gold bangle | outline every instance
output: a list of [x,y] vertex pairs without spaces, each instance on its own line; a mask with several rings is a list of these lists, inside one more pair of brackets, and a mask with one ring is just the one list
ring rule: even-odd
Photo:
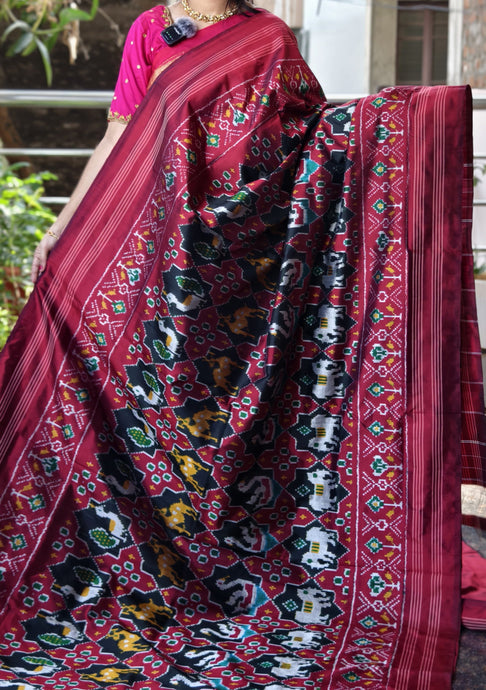
[[54,233],[50,228],[47,232],[47,234],[53,237],[57,240],[59,240],[59,236]]

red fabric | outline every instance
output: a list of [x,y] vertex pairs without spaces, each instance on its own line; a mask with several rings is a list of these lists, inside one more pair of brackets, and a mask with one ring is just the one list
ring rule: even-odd
[[170,14],[166,7],[160,5],[141,14],[134,22],[130,28],[125,43],[119,72],[109,113],[108,119],[128,122],[135,113],[146,94],[154,69],[153,63],[154,57],[161,52],[170,54],[171,50],[164,42],[161,33],[171,22]]
[[465,626],[472,629],[486,630],[486,559],[482,557],[479,553],[463,542],[462,571],[463,620]]
[[[279,20],[260,12],[174,62],[153,87],[54,252],[1,358],[0,440],[2,567],[0,636],[1,680],[80,687],[187,688],[245,690],[295,688],[441,689],[450,685],[460,628],[460,491],[461,417],[480,418],[477,400],[467,394],[461,411],[461,268],[461,241],[471,215],[462,198],[469,146],[470,93],[465,87],[395,88],[338,108],[323,102],[319,85],[297,52],[294,38]],[[469,368],[470,354],[463,354],[462,372]]]
[[[468,384],[466,375],[461,376],[461,344],[470,359],[479,356],[479,348],[462,338],[464,321],[460,309],[462,279],[460,258],[466,238],[469,205],[463,205],[463,186],[450,172],[449,151],[457,151],[458,160],[469,161],[470,111],[460,91],[423,89],[413,103],[414,130],[409,143],[410,189],[407,206],[409,262],[408,275],[410,293],[408,347],[409,351],[408,382],[409,393],[407,414],[408,440],[414,458],[410,468],[409,503],[411,508],[407,530],[409,538],[408,566],[410,574],[408,582],[410,595],[405,615],[408,620],[408,632],[403,636],[399,654],[406,670],[403,675],[398,669],[395,687],[418,687],[427,682],[431,654],[452,654],[451,641],[453,625],[438,635],[434,651],[424,631],[419,633],[416,625],[434,626],[446,608],[451,621],[459,619],[459,603],[457,599],[457,582],[460,570],[460,533],[458,524],[447,524],[438,514],[457,515],[460,510],[460,497],[457,492],[461,469],[457,460],[461,453],[461,417],[473,419],[479,429],[480,398],[473,402],[467,397],[461,409],[461,392]],[[450,127],[450,109],[455,111],[462,126]],[[425,576],[424,563],[430,556],[431,571]],[[459,318],[451,319],[452,311],[459,312]],[[470,171],[466,167],[464,176],[467,181]],[[448,579],[451,587],[441,589]],[[474,331],[469,323],[471,338]]]

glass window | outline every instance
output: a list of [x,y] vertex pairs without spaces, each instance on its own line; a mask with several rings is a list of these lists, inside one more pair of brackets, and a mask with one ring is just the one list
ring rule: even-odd
[[400,0],[398,8],[397,59],[396,84],[424,85],[445,84],[447,79],[447,52],[448,30],[448,0],[433,0],[427,4],[419,3],[415,0]]

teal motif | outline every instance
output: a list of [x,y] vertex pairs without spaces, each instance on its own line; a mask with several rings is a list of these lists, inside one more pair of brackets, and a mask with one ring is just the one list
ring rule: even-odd
[[175,181],[176,177],[175,173],[171,172],[169,173],[165,173],[165,178],[166,188],[169,189],[172,187]]
[[382,213],[386,210],[387,206],[386,202],[381,199],[378,199],[372,206],[377,212],[381,214]]
[[86,358],[83,360],[84,364],[85,367],[88,372],[89,373],[93,373],[98,370],[99,370],[99,359],[96,357],[89,357],[91,358]]
[[371,353],[372,358],[374,362],[380,362],[390,353],[380,345],[377,345],[372,348]]
[[73,438],[74,438],[74,432],[72,427],[69,423],[68,425],[64,425],[62,428],[62,432],[65,439],[65,440],[69,440]]
[[115,314],[122,314],[126,313],[126,309],[125,302],[122,300],[117,300],[113,302],[112,303],[112,307]]
[[377,513],[383,508],[385,504],[384,503],[379,497],[375,496],[373,496],[367,503],[368,507],[374,512]]
[[375,437],[376,437],[382,434],[385,430],[385,428],[380,423],[376,421],[371,425],[368,428]]
[[378,596],[385,589],[386,585],[383,579],[379,575],[375,573],[370,579],[368,583],[372,596]]
[[379,177],[383,176],[387,171],[388,170],[385,164],[381,162],[378,162],[372,169]]
[[376,456],[374,459],[373,463],[371,465],[373,472],[375,476],[381,476],[389,467],[380,456]]
[[391,134],[390,130],[388,130],[385,126],[381,125],[379,125],[375,131],[375,135],[377,139],[380,143],[384,143],[386,140]]
[[383,544],[377,539],[373,538],[367,542],[366,545],[369,550],[373,553],[377,553],[383,548]]
[[359,682],[362,678],[360,676],[353,672],[349,672],[345,674],[344,673],[343,678],[347,681],[353,683]]
[[128,270],[127,268],[127,273],[130,284],[133,285],[140,280],[140,269],[129,268]]
[[360,621],[360,623],[364,628],[369,629],[375,628],[378,624],[378,623],[375,619],[370,616],[366,617]]
[[244,112],[238,109],[234,109],[233,112],[233,124],[236,125],[246,122],[244,121],[249,117]]
[[11,537],[10,538],[11,545],[13,550],[16,551],[26,548],[27,545],[24,536],[21,534],[17,535],[15,535]]
[[389,244],[390,240],[387,234],[382,230],[379,233],[377,240],[377,244],[378,246],[381,250],[385,250]]
[[32,511],[36,511],[46,507],[45,502],[42,496],[40,494],[28,499],[29,504]]
[[207,137],[207,145],[213,147],[219,147],[220,139],[220,135],[216,134],[208,134]]
[[42,458],[41,456],[40,461],[42,464],[44,471],[48,476],[52,476],[53,473],[58,470],[58,466],[59,460],[57,457],[52,457]]
[[385,388],[379,384],[375,383],[370,386],[369,386],[367,390],[375,397],[379,397],[385,392]]
[[377,97],[372,101],[372,105],[377,108],[378,108],[386,104],[387,100],[382,97]]

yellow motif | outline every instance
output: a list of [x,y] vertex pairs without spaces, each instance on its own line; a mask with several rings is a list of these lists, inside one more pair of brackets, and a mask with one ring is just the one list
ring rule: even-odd
[[113,628],[107,636],[107,637],[116,641],[119,649],[123,652],[130,652],[147,651],[151,649],[150,645],[144,642],[141,636],[119,628]]
[[177,569],[180,565],[182,561],[180,557],[173,553],[170,549],[154,539],[149,542],[152,549],[157,556],[157,565],[159,569],[159,577],[167,577],[175,586],[180,587],[182,586],[184,581],[182,577],[178,574]]
[[159,621],[160,615],[168,618],[172,618],[172,611],[169,607],[164,605],[160,606],[155,604],[150,598],[148,602],[144,602],[138,605],[136,604],[130,605],[122,604],[122,613],[126,616],[132,616],[139,620],[149,623],[151,626],[160,628]]
[[186,429],[195,437],[216,442],[219,438],[212,435],[210,425],[211,423],[222,422],[226,423],[228,419],[229,414],[220,410],[216,411],[206,408],[196,413],[191,417],[177,417],[179,428]]
[[122,680],[124,675],[130,675],[139,670],[140,669],[121,669],[114,667],[109,667],[102,669],[99,673],[87,674],[89,673],[80,674],[82,679],[105,682],[103,683],[118,681]]
[[176,446],[170,454],[170,455],[177,463],[181,471],[185,478],[201,496],[204,492],[204,488],[197,482],[195,476],[199,471],[205,471],[205,467],[200,463],[196,461],[189,455],[184,455]]
[[237,368],[244,370],[244,366],[226,356],[215,357],[213,356],[209,356],[204,358],[207,363],[211,366],[213,378],[215,385],[225,390],[228,394],[233,396],[238,393],[238,387],[231,384],[228,379],[232,371],[232,369]]
[[197,517],[197,511],[192,507],[187,505],[181,500],[180,500],[167,507],[155,509],[157,513],[171,529],[173,529],[180,533],[186,534],[187,536],[191,536],[191,533],[186,529],[184,524],[186,515],[194,519]]
[[256,267],[256,274],[259,281],[265,288],[270,290],[274,290],[276,284],[275,281],[269,281],[266,274],[269,269],[275,264],[275,260],[273,260],[267,257],[254,257],[248,256],[247,259],[251,265]]
[[258,318],[262,320],[266,320],[266,312],[262,309],[247,307],[247,306],[238,308],[233,315],[222,316],[221,320],[230,330],[230,331],[236,335],[241,335],[245,337],[253,337],[256,333],[252,333],[248,330],[250,318]]

